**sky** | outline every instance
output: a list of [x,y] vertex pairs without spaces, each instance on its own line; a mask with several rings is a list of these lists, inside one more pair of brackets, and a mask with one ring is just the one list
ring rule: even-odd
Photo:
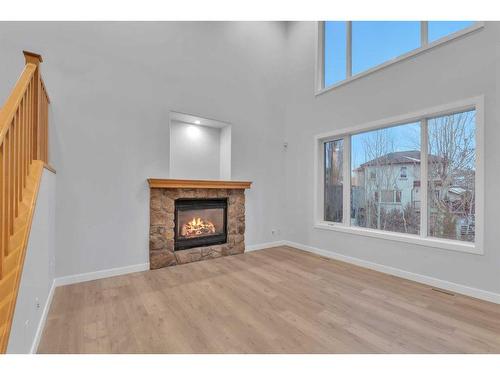
[[420,122],[412,123],[362,133],[351,136],[351,167],[353,171],[362,164],[372,159],[365,151],[365,144],[373,144],[374,137],[379,133],[383,135],[388,141],[388,143],[392,143],[389,147],[389,152],[420,150]]
[[[352,21],[352,75],[358,74],[415,49],[420,47],[420,21]],[[325,70],[324,74],[325,88],[346,78],[346,21],[326,21],[325,26]],[[452,33],[470,26],[475,22],[472,21],[429,21],[428,26],[429,44]]]

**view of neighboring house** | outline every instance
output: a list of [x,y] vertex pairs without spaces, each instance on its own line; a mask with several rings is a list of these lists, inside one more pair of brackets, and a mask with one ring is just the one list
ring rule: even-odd
[[388,153],[364,163],[352,171],[352,191],[351,216],[353,225],[376,229],[384,229],[407,233],[418,233],[419,229],[418,215],[420,204],[420,151],[414,150]]
[[362,164],[352,172],[353,176],[352,184],[354,188],[353,194],[354,196],[353,201],[354,205],[358,210],[363,208],[366,204],[366,200],[372,200],[377,203],[383,208],[389,210],[395,208],[400,208],[409,205],[418,209],[420,202],[420,151],[401,151],[387,154]]
[[[352,170],[351,179],[351,225],[361,227],[415,234],[420,232],[421,185],[420,170],[420,150],[409,150],[388,153],[365,162]],[[475,174],[473,170],[454,170],[446,158],[429,154],[429,220],[432,224],[430,235],[448,238],[472,241],[475,233],[474,206],[474,186],[473,182]],[[341,200],[343,186],[341,172],[342,161],[338,154],[338,144],[333,142],[327,157],[330,161],[327,167],[327,184],[325,190],[325,219],[333,221],[342,222],[342,209]]]
[[[420,222],[419,217],[421,202],[420,160],[420,151],[415,150],[388,153],[377,158],[367,161],[352,171],[352,186],[351,219],[353,225],[375,229],[390,230],[407,233],[419,233]],[[467,213],[472,211],[467,202],[474,193],[468,189],[464,172],[454,176],[446,181],[435,175],[430,184],[431,192],[429,198],[432,203],[430,211],[430,220],[436,221],[447,212],[451,217],[446,236],[453,238],[474,236],[473,217]],[[446,159],[435,155],[429,155],[430,169],[446,169]],[[442,168],[432,167],[438,165]]]

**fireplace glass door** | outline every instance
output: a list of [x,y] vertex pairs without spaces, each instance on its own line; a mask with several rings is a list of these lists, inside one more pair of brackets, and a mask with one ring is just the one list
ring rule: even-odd
[[185,249],[195,247],[226,243],[227,239],[227,199],[192,199],[188,200],[180,199],[175,201],[175,250]]

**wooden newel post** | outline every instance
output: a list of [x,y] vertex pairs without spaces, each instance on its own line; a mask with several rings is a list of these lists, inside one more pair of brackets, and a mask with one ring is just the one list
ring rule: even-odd
[[41,83],[39,65],[43,61],[41,55],[31,52],[27,51],[23,51],[25,58],[25,64],[32,64],[36,65],[36,70],[33,77],[33,82],[35,82],[34,89],[34,103],[35,111],[34,109],[33,128],[33,144],[31,145],[32,153],[32,159],[40,160],[42,151],[40,146],[41,130],[39,125],[41,120],[40,117],[41,105],[41,101],[40,97],[41,93]]

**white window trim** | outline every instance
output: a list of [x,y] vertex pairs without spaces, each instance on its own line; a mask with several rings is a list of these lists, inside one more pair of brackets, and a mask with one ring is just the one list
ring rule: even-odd
[[[426,246],[441,249],[483,255],[484,249],[484,95],[463,100],[414,112],[409,114],[397,116],[317,135],[314,138],[314,210],[313,227],[317,229],[328,230]],[[415,235],[350,226],[350,188],[351,182],[350,159],[351,155],[350,139],[354,134],[417,121],[421,121],[425,118],[435,117],[458,112],[466,111],[476,109],[476,127],[475,131],[476,141],[476,174],[475,178],[476,214],[475,242],[471,243],[463,241],[427,237],[427,221],[421,222],[421,235]],[[327,141],[344,138],[343,219],[342,223],[328,222],[324,220],[324,194],[324,170],[323,143]],[[421,166],[423,175],[421,177],[422,181],[426,184],[427,175],[426,171],[427,145],[426,121],[422,121],[421,149],[422,157]],[[421,202],[427,202],[427,189],[421,188]],[[421,208],[423,215],[427,216],[427,204],[422,203]]]
[[346,79],[327,87],[324,87],[324,21],[319,21],[317,29],[317,49],[316,62],[315,95],[320,95],[347,84],[358,79],[366,76],[392,65],[408,59],[429,50],[484,28],[484,22],[476,22],[467,28],[463,29],[439,39],[431,43],[427,42],[427,22],[422,21],[421,32],[421,47],[417,48],[397,57],[355,75],[350,75],[352,63],[350,51],[351,45],[351,23],[348,21],[347,30],[347,46],[348,50],[346,66],[347,66],[347,77]]

